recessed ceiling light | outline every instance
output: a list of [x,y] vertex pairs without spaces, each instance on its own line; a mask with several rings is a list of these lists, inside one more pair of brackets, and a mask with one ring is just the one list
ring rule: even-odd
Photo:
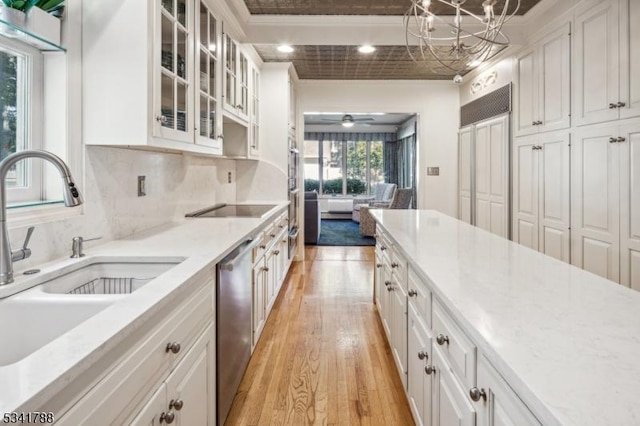
[[364,54],[372,53],[376,50],[375,47],[374,47],[370,45],[363,45],[359,47],[358,50],[361,53],[366,53]]
[[285,53],[290,53],[294,52],[294,48],[292,46],[283,44],[283,45],[278,46],[277,50],[280,52]]

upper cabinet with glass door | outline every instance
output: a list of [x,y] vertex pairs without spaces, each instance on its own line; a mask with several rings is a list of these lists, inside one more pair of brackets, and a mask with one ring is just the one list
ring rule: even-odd
[[249,157],[256,158],[260,156],[260,73],[258,68],[254,66],[251,66],[251,103],[250,107],[251,111],[250,117],[251,125],[249,140],[250,144]]
[[204,0],[154,0],[125,2],[115,9],[109,2],[85,2],[83,9],[83,91],[84,138],[87,145],[125,146],[135,148],[170,150],[211,155],[222,155],[222,54],[222,22],[217,19]]
[[242,51],[237,43],[229,34],[224,33],[224,53],[225,61],[224,70],[225,74],[224,79],[224,107],[227,115],[244,124],[248,123],[249,117],[249,62],[246,55]]
[[222,128],[221,99],[222,83],[218,75],[221,56],[221,26],[203,0],[199,2],[199,12],[197,19],[198,37],[196,51],[196,60],[199,64],[197,84],[198,90],[198,99],[196,100],[199,117],[196,126],[197,133],[196,138],[196,144],[211,147],[218,154],[222,155]]

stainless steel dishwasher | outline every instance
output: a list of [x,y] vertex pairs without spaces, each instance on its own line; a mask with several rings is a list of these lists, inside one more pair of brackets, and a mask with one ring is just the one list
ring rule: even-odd
[[218,284],[216,293],[217,331],[217,408],[218,424],[223,426],[251,355],[252,321],[252,250],[258,244],[259,240],[248,240],[236,248],[217,265]]

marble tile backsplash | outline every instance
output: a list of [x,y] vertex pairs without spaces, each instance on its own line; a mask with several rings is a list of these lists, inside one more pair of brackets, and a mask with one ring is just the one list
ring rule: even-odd
[[[85,153],[85,174],[81,189],[85,201],[82,215],[37,224],[31,242],[32,256],[28,259],[15,264],[14,269],[18,271],[70,254],[71,240],[75,235],[89,238],[101,236],[101,242],[120,238],[182,218],[185,213],[213,204],[236,201],[236,162],[232,160],[102,147],[87,147]],[[9,223],[12,248],[22,243],[27,227],[12,227]],[[146,197],[137,197],[137,176],[146,176]],[[232,173],[232,183],[228,183],[228,173]],[[87,252],[93,243],[87,243]]]

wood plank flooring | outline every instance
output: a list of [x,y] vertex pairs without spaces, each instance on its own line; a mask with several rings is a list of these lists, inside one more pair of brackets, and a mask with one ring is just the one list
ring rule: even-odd
[[305,261],[294,264],[270,315],[233,403],[225,425],[414,425],[410,409],[375,307],[372,301],[374,247],[314,247],[305,249]]

